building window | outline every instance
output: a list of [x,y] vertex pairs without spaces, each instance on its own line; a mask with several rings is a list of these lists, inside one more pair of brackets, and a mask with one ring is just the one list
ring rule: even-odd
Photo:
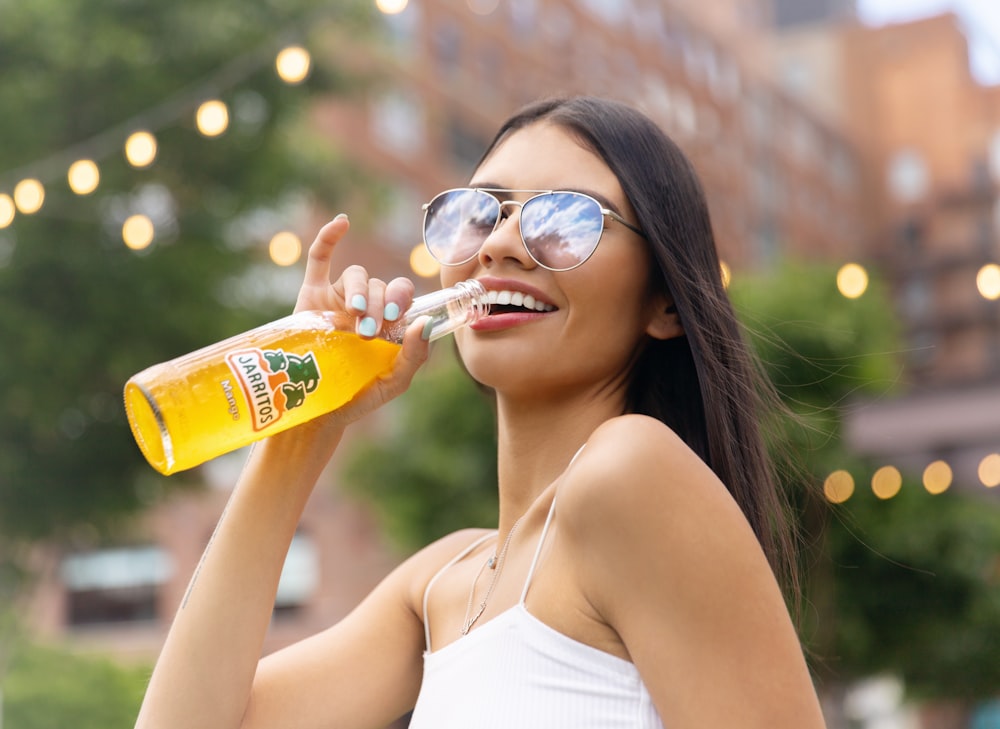
[[424,146],[426,134],[426,125],[423,107],[419,100],[409,95],[399,92],[390,92],[375,100],[372,111],[372,123],[374,139],[379,146],[404,158],[415,156]]
[[461,57],[461,32],[457,25],[449,21],[443,21],[434,27],[431,40],[433,53],[439,73],[448,76],[452,75],[459,69]]
[[898,203],[910,203],[918,201],[926,194],[929,186],[929,174],[926,163],[923,157],[918,151],[911,149],[905,149],[897,152],[890,160],[887,172],[889,192]]
[[447,122],[448,136],[448,144],[452,158],[459,168],[470,171],[477,165],[488,144],[487,140],[475,130],[459,119],[453,117]]
[[81,626],[110,623],[124,623],[156,620],[159,589],[173,574],[173,564],[168,555],[160,548],[153,546],[142,546],[100,550],[68,556],[62,561],[61,574],[67,593],[67,623],[72,626]]

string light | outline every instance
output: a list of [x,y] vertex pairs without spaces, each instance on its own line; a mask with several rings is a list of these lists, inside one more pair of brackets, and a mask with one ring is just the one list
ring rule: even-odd
[[278,75],[284,82],[292,85],[299,84],[307,78],[311,69],[311,56],[307,50],[299,46],[290,46],[281,50],[276,57],[275,64]]
[[939,494],[944,492],[951,486],[953,478],[953,473],[951,468],[945,461],[939,460],[928,465],[923,472],[923,483],[926,490],[931,494]]
[[391,15],[400,13],[405,10],[408,4],[408,0],[376,0],[375,4],[378,10],[384,14]]
[[17,208],[21,213],[30,215],[35,213],[43,206],[45,195],[45,191],[43,185],[39,180],[33,178],[29,178],[21,181],[15,186],[13,194],[13,200]]
[[138,131],[129,136],[125,144],[125,154],[129,164],[137,168],[145,168],[153,163],[157,154],[157,142],[152,133],[145,131]]
[[993,488],[1000,484],[1000,454],[993,453],[983,458],[978,467],[978,476],[983,485],[989,488]]
[[879,498],[885,500],[892,498],[898,494],[902,485],[902,476],[898,469],[892,466],[884,466],[876,471],[872,478],[872,489],[875,495]]
[[854,263],[847,263],[838,270],[836,278],[837,286],[840,293],[845,297],[851,299],[856,299],[863,295],[867,289],[869,281],[867,272],[861,265]]
[[724,261],[720,261],[720,273],[723,286],[728,289],[732,278],[732,272],[730,266]]
[[136,214],[128,218],[124,223],[122,229],[122,237],[124,242],[127,247],[133,250],[142,250],[148,247],[152,242],[155,236],[155,228],[150,218],[141,214]]
[[75,161],[70,167],[67,176],[69,185],[72,191],[79,195],[87,195],[93,192],[98,187],[100,180],[100,174],[98,166],[93,160],[85,159]]
[[838,504],[846,502],[853,494],[855,487],[854,480],[850,473],[844,470],[838,470],[831,473],[826,479],[824,483],[824,495],[830,503]]
[[12,198],[6,194],[0,194],[0,229],[8,227],[14,220],[16,211],[16,207]]
[[976,279],[977,287],[980,295],[989,300],[997,300],[1000,296],[1000,266],[994,263],[984,265],[979,269]]
[[203,102],[198,108],[196,114],[196,125],[200,133],[207,137],[217,137],[224,133],[229,125],[229,113],[227,105],[217,98]]
[[288,266],[292,265],[298,261],[301,255],[302,245],[300,238],[292,232],[282,231],[273,236],[269,244],[269,254],[272,261],[280,266]]
[[436,276],[440,270],[440,264],[432,257],[423,244],[419,244],[411,250],[409,261],[411,269],[416,275],[425,278],[430,278]]

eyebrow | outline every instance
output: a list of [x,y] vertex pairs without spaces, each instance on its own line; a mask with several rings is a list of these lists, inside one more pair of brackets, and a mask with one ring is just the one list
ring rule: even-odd
[[560,192],[575,192],[587,195],[598,201],[601,206],[610,210],[619,215],[624,217],[622,212],[615,204],[602,194],[593,190],[583,188],[571,187],[546,188],[545,190],[522,190],[503,187],[501,184],[487,181],[480,182],[470,182],[468,187],[480,189],[508,192],[528,191],[526,192],[543,192],[547,191]]

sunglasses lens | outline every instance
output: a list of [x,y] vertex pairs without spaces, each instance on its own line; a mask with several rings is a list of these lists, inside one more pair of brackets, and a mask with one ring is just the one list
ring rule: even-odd
[[447,265],[461,264],[472,259],[478,252],[486,238],[490,235],[498,219],[500,208],[497,199],[491,195],[471,189],[459,189],[441,193],[430,202],[425,211],[423,231],[425,245],[436,260]]
[[566,270],[576,267],[588,259],[600,242],[604,221],[599,202],[585,195],[568,192],[557,192],[537,196],[525,203],[521,212],[520,225],[525,244],[534,259],[542,265],[553,270]]

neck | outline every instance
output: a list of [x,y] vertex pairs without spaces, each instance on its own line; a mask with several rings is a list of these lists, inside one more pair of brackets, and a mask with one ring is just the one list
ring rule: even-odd
[[512,526],[567,467],[575,454],[599,425],[622,412],[621,403],[592,398],[569,401],[537,403],[516,402],[500,397],[497,402],[498,426],[499,533],[502,539]]

